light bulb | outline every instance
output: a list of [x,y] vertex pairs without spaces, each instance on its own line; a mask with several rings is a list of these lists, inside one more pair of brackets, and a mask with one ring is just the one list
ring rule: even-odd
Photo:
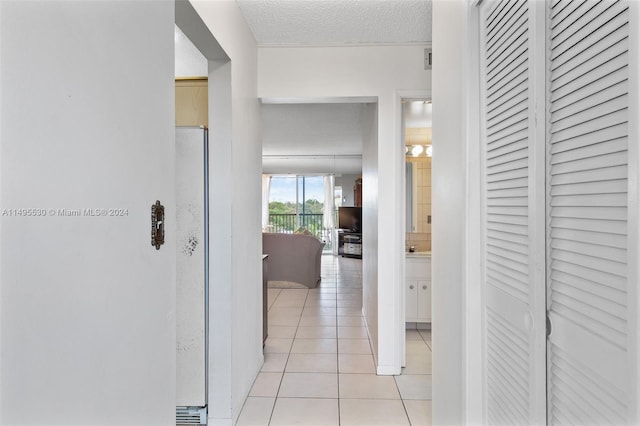
[[420,155],[423,151],[423,146],[419,145],[416,145],[412,147],[411,152],[414,157],[416,157]]
[[426,148],[426,156],[428,157],[432,157],[432,145],[427,145]]

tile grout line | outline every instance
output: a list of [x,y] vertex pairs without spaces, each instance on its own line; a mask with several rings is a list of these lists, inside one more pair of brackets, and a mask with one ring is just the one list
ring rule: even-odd
[[[279,386],[278,387],[278,391],[277,390],[276,395],[274,398],[273,404],[270,411],[269,417],[267,422],[267,426],[271,423],[275,409],[275,407],[277,399],[277,393],[279,390],[282,381],[282,377],[281,377]],[[282,293],[282,290],[280,290],[270,306],[269,307],[267,313],[267,318],[271,309],[278,299]],[[248,399],[248,396],[245,402],[245,406]],[[288,360],[288,355],[287,357],[287,362]],[[286,361],[285,363],[285,368],[286,366]],[[284,369],[283,371],[283,376],[284,374]],[[244,407],[243,405],[243,409],[244,411]],[[264,364],[263,367],[264,369]],[[241,412],[242,414],[242,409]]]
[[[292,341],[287,355],[287,359],[283,368],[282,375],[275,396],[273,405],[270,416],[268,421],[268,425],[270,425],[272,421],[275,410],[276,405],[278,401],[278,397],[282,384],[291,353],[296,337],[300,324],[302,318],[302,314],[304,311],[304,307],[309,294],[309,290],[306,290],[305,298],[302,305],[303,307],[297,322],[296,327]],[[280,291],[274,302],[279,298],[283,291]]]
[[[340,364],[340,358],[341,352],[339,330],[340,330],[339,299],[351,299],[352,295],[359,293],[362,299],[362,278],[354,271],[349,271],[343,270],[343,274],[352,274],[340,284],[337,275],[337,268],[334,267],[332,273],[334,282],[326,283],[334,286],[326,288],[335,290],[326,292],[331,294],[326,300],[335,301],[334,312],[335,324],[334,326],[336,351],[335,356],[336,368],[335,372],[336,376],[337,392],[337,409],[338,425],[342,423],[341,414],[341,408],[340,377],[341,373]],[[273,416],[275,412],[275,406],[279,399],[279,394],[292,352],[294,343],[299,339],[304,340],[304,337],[298,337],[298,332],[301,331],[301,322],[307,308],[321,307],[324,297],[318,296],[318,300],[311,303],[310,299],[311,291],[307,290],[302,306],[302,310],[295,326],[293,337],[287,356],[278,388],[271,411],[269,419],[269,425],[273,420]],[[412,424],[404,399],[402,398],[398,384],[394,376],[394,383],[400,399],[403,405],[403,411],[405,414],[405,420]],[[368,331],[366,329],[368,346],[370,351],[368,355],[371,363],[373,361],[373,352],[372,343]],[[426,347],[430,348],[423,335],[420,335],[422,342]],[[357,328],[355,324],[350,322],[343,327]],[[355,337],[348,338],[347,340],[363,337],[354,334]],[[274,301],[274,305],[277,299],[283,294],[280,292]],[[321,333],[314,338],[318,339],[323,338]],[[352,306],[345,306],[341,308],[348,310]],[[361,321],[359,327],[366,327]],[[346,303],[351,305],[352,301],[348,300]],[[366,400],[372,398],[356,398]],[[362,312],[358,317],[362,318]],[[346,315],[343,317],[349,317],[352,315]],[[357,281],[360,281],[360,285],[358,286]],[[319,292],[320,295],[325,292]]]
[[338,426],[341,424],[341,409],[340,386],[340,366],[339,359],[340,361],[339,334],[339,328],[337,311],[338,299],[337,287],[338,283],[337,270],[335,276],[336,288],[335,299],[336,307],[335,320],[336,350],[336,372],[337,394],[337,406],[338,422]]
[[393,376],[395,385],[399,395],[403,408],[405,415],[409,425],[411,426],[411,421],[405,402],[405,400],[402,396],[402,392],[401,394],[400,388],[396,379],[397,376]]
[[[278,389],[276,391],[273,403],[267,425],[270,425],[272,421],[275,410],[276,405],[280,388],[282,384],[282,381],[284,377],[284,371],[286,370],[286,366],[291,352],[291,347],[293,344],[293,339],[287,355],[287,360],[285,361],[285,365],[283,368],[282,376],[278,385]],[[274,301],[274,305],[275,304],[277,300],[282,294],[282,290],[281,290]],[[294,334],[294,340],[295,338],[295,332]],[[297,329],[296,327],[296,331],[297,333]],[[267,315],[268,317],[268,312]]]
[[[332,272],[335,282],[327,283],[335,286],[325,288],[334,288],[334,292],[327,292],[327,295],[332,294],[325,300],[331,300],[335,301],[335,326],[334,324],[336,351],[336,378],[338,389],[337,401],[338,415],[338,424],[341,424],[341,409],[340,378],[341,372],[340,367],[339,322],[338,299],[348,298],[352,295],[357,293],[357,288],[362,293],[362,287],[351,288],[355,280],[347,279],[345,285],[339,284],[335,267]],[[322,304],[321,300],[325,298],[318,297],[318,300],[313,303],[309,303],[310,299],[311,291],[307,290],[304,300],[301,314],[295,327],[293,338],[287,356],[283,373],[271,412],[269,423],[273,420],[273,416],[278,398],[278,394],[281,387],[292,352],[294,342],[298,339],[297,334],[301,329],[302,317],[307,307],[312,308]],[[402,402],[405,415],[405,421],[408,421],[410,425],[413,424],[408,412],[406,401],[400,392],[400,387],[397,381],[397,376],[394,376],[394,383],[399,394],[399,398]],[[424,334],[420,333],[420,341],[427,349],[432,350]],[[371,340],[367,329],[367,338],[369,345],[371,362],[373,362],[373,352]],[[345,274],[350,273],[357,275],[354,271],[344,271]],[[338,292],[338,290],[351,290],[347,292]],[[279,292],[276,299],[283,293]],[[355,327],[352,323],[347,326]],[[361,398],[366,400],[372,398]]]

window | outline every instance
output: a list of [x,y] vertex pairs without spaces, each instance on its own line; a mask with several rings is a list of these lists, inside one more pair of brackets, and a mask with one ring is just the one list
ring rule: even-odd
[[299,176],[272,176],[269,197],[269,224],[272,232],[292,233],[302,226],[321,239],[325,238],[323,223],[324,191],[324,176],[307,176],[301,175]]

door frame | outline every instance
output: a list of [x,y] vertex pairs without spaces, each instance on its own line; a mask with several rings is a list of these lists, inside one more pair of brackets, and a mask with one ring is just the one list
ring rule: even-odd
[[[630,143],[628,149],[629,168],[628,213],[628,277],[629,283],[640,283],[640,277],[640,149],[637,144]],[[640,137],[640,78],[636,77],[640,74],[640,3],[630,0],[629,5],[629,127],[628,135],[630,141],[638,141]],[[631,357],[635,361],[630,367],[630,376],[632,394],[630,404],[634,412],[630,413],[631,423],[636,424],[640,421],[640,315],[638,311],[640,306],[640,289],[637,284],[629,289],[629,301],[636,306],[630,313],[629,318],[630,329],[629,336],[631,340],[628,347]]]
[[[431,90],[398,90],[396,93],[396,103],[397,107],[396,116],[399,118],[396,121],[396,130],[398,149],[404,149],[404,122],[402,100],[432,100]],[[398,311],[400,314],[400,322],[399,329],[401,346],[400,359],[401,367],[405,367],[406,363],[406,325],[405,321],[406,315],[406,296],[405,291],[406,267],[405,256],[403,252],[402,261],[399,268],[400,274],[399,278],[400,294]],[[405,162],[406,164],[405,154],[401,158],[403,165],[398,168],[399,172],[399,177],[402,190],[401,194],[400,213],[402,229],[401,237],[402,241],[401,247],[406,248],[406,191],[404,191],[406,185]]]
[[[229,224],[232,219],[230,208],[232,194],[227,189],[232,187],[231,159],[232,140],[231,60],[190,2],[186,0],[175,1],[175,23],[208,61],[208,171],[207,189],[209,196],[208,224]],[[232,392],[233,378],[231,366],[232,358],[232,332],[228,325],[232,323],[232,284],[226,277],[233,277],[232,264],[232,239],[230,226],[208,226],[208,240],[215,240],[216,244],[209,247],[206,262],[210,273],[208,293],[205,301],[208,305],[206,363],[206,386],[207,415],[209,423],[215,423],[221,419],[233,419],[234,404]]]
[[463,357],[463,377],[465,381],[463,386],[464,410],[463,418],[466,424],[486,424],[486,374],[484,354],[486,350],[485,320],[482,308],[485,302],[482,287],[477,284],[483,270],[482,241],[481,225],[484,220],[484,211],[482,205],[482,196],[484,189],[482,182],[482,171],[483,157],[478,139],[481,132],[480,118],[482,113],[480,94],[480,32],[479,21],[480,15],[479,6],[482,0],[474,0],[467,10],[465,42],[467,50],[463,60],[463,76],[462,101],[466,108],[463,114],[464,125],[462,142],[467,161],[465,181],[465,191],[466,195],[463,264],[463,292],[464,298],[462,311],[464,332]]

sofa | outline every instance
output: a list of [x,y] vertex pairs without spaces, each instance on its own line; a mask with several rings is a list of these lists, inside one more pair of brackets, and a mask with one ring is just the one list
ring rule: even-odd
[[298,234],[268,233],[263,233],[263,253],[268,255],[267,261],[268,273],[268,281],[291,282],[304,285],[309,288],[316,288],[321,278],[321,256],[325,244],[312,235]]

